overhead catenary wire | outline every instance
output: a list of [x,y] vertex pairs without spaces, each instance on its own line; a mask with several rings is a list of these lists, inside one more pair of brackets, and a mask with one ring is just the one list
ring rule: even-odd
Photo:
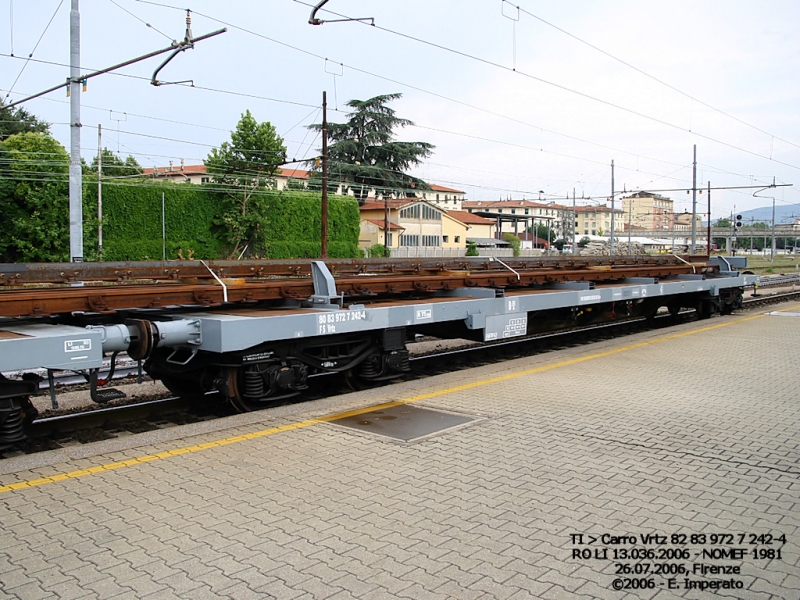
[[[400,82],[398,84],[414,88],[427,93],[431,93],[436,96],[462,104],[475,109],[509,119],[515,122],[519,123],[558,135],[566,135],[560,133],[533,125],[520,120],[511,118],[504,115],[476,107],[469,104],[461,102],[452,98],[438,94]],[[182,84],[185,87],[190,87],[196,89],[203,89],[209,91],[259,99],[303,106],[315,106],[308,104],[283,100],[250,94],[239,93],[228,90],[222,90],[200,86]],[[669,162],[659,159],[635,154],[622,150],[616,149],[568,135],[566,137],[579,141],[621,152],[649,160],[661,162]],[[276,41],[265,36],[214,18],[198,13],[207,18],[210,18],[233,28],[239,29],[270,41]],[[111,73],[109,74],[120,76],[146,80],[146,78],[120,73]],[[367,74],[375,76],[384,79],[388,79],[381,76],[364,71]],[[292,46],[281,42],[276,42],[291,48],[296,49]],[[49,64],[60,64],[49,61],[36,61],[39,62],[45,62]],[[667,163],[673,165],[676,163]],[[305,52],[309,54],[314,54]],[[360,69],[355,70],[360,71]]]
[[[33,49],[29,54],[18,74],[8,91],[5,97],[8,99],[11,93],[21,77],[48,30],[58,12],[63,4],[63,0],[60,1],[54,12],[36,43]],[[12,56],[13,54],[13,4],[12,6]]]
[[[335,61],[348,69],[423,93],[475,110],[519,124],[569,139],[609,150],[618,153],[625,154],[659,162],[667,162],[657,158],[640,155],[620,148],[616,148],[553,130],[512,117],[456,99],[452,97],[429,90],[341,62]],[[194,11],[195,14],[235,30],[243,32],[323,61],[329,60],[328,58],[303,48],[287,43],[235,24],[229,21],[215,17],[205,13]],[[139,2],[175,10],[181,10],[176,7],[148,0],[135,0]],[[299,4],[311,5],[300,0],[296,0]]]
[[767,131],[706,102],[705,102],[649,73],[587,41],[557,26],[521,7],[513,4],[508,0],[500,0],[504,3],[507,3],[517,8],[520,12],[533,18],[581,43],[637,72],[646,77],[701,105],[764,134],[790,145],[800,148],[800,144],[795,143]]
[[[214,90],[208,87],[209,91],[215,91],[225,93],[230,93],[229,91],[225,90]],[[165,6],[165,5],[153,2],[148,2],[148,4],[154,4],[160,6]],[[646,158],[650,160],[658,160],[660,159],[655,159],[648,157],[641,156],[643,157],[641,158]],[[579,140],[588,143],[593,143],[586,140]],[[634,156],[639,156],[641,155],[631,154]],[[531,125],[531,126],[539,128],[538,127],[538,126]],[[582,160],[582,159],[575,157],[578,160]],[[552,132],[558,134],[556,135],[561,135],[556,132]],[[175,7],[168,7],[170,8],[174,8]],[[422,90],[426,92],[428,91],[424,90]],[[667,162],[665,161],[660,161],[663,162]],[[177,10],[180,10],[176,8],[175,8]],[[208,15],[204,15],[202,16],[206,16]],[[260,36],[263,37],[265,36]],[[375,74],[370,74],[373,75]],[[673,164],[675,163],[670,163]]]
[[150,23],[147,22],[119,4],[114,0],[108,0],[113,4],[131,16],[135,19],[142,23],[147,27],[152,29],[170,41],[175,41],[170,36],[161,31]]
[[[688,133],[742,152],[795,169],[800,170],[800,166],[785,162],[730,143],[696,131],[615,103],[598,97],[545,79],[518,69],[512,68],[488,59],[484,58],[409,34],[397,31],[376,24],[368,26],[407,39],[502,70],[506,72],[521,76],[585,98],[683,132]],[[347,16],[324,9],[334,15],[347,18]],[[302,4],[308,4],[299,0],[294,0]]]

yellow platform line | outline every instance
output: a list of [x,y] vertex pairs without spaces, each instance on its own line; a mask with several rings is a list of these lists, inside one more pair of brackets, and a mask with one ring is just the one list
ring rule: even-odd
[[[400,400],[339,413],[225,438],[218,440],[145,455],[138,457],[58,474],[0,486],[0,493],[26,489],[142,464],[150,462],[251,440],[289,431],[305,428],[318,424],[365,413],[434,398],[450,394],[581,363],[704,332],[754,320],[767,315],[759,314],[754,316],[746,317],[633,344],[622,347],[554,363],[465,384],[416,395]],[[794,310],[798,306],[783,310]]]

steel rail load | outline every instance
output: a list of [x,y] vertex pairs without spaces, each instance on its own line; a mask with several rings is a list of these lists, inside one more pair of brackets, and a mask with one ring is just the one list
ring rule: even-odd
[[[189,396],[217,389],[237,411],[253,410],[285,398],[302,395],[310,375],[321,372],[342,373],[355,388],[399,377],[410,368],[406,342],[417,334],[488,341],[521,336],[593,322],[655,315],[662,306],[674,312],[693,307],[702,318],[740,308],[744,288],[759,279],[739,272],[747,265],[744,258],[614,256],[499,260],[486,258],[299,261],[177,261],[134,263],[0,265],[0,449],[24,439],[26,426],[37,416],[29,397],[39,391],[37,370],[44,369],[51,380],[55,371],[68,370],[85,374],[94,400],[102,403],[122,394],[102,389],[101,369],[104,355],[125,352],[176,394]],[[54,408],[57,401],[51,384],[50,393]]]

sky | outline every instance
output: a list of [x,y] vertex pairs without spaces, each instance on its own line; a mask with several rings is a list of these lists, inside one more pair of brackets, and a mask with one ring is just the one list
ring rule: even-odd
[[[774,181],[794,187],[711,191],[713,219],[776,202],[780,206],[800,203],[800,4],[795,0],[576,0],[561,2],[534,0],[329,0],[316,17],[326,20],[349,17],[375,20],[307,24],[313,3],[296,0],[181,0],[81,0],[81,65],[85,74],[158,50],[185,36],[185,9],[191,9],[194,37],[226,27],[228,32],[200,42],[176,57],[159,73],[158,80],[181,83],[154,87],[148,82],[166,54],[90,79],[81,99],[82,154],[89,162],[98,150],[98,125],[102,127],[104,146],[147,167],[202,163],[211,149],[228,140],[244,110],[276,127],[293,159],[318,156],[321,140],[305,126],[321,122],[322,91],[327,91],[329,122],[345,122],[348,100],[400,92],[403,97],[391,103],[397,115],[416,124],[398,131],[397,140],[432,142],[436,151],[412,172],[427,181],[464,191],[470,200],[539,199],[571,204],[573,190],[582,203],[605,202],[612,192],[612,160],[616,198],[631,190],[659,191],[674,200],[676,212],[692,211],[693,147],[697,147],[697,187],[767,186]],[[61,83],[68,77],[70,0],[0,0],[0,94],[8,103]],[[69,100],[63,88],[21,106],[52,125],[52,134],[69,150]],[[699,213],[706,213],[706,193],[697,196]]]

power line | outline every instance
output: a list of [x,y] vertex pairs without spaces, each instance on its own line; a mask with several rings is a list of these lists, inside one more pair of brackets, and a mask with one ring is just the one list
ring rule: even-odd
[[521,12],[549,26],[604,55],[674,91],[716,112],[778,140],[793,146],[800,148],[800,145],[780,137],[747,122],[699,99],[660,79],[596,46],[585,40],[551,23],[519,6],[513,5],[507,0],[502,0],[502,2],[511,4]]
[[[510,68],[499,63],[459,50],[454,49],[440,44],[378,25],[366,25],[397,36],[453,54],[511,73],[536,81],[634,115],[686,133],[690,133],[699,137],[731,148],[761,158],[792,168],[800,170],[800,166],[794,165],[773,158],[712,137],[650,115],[611,102],[584,92],[579,91],[520,70],[515,68]],[[331,14],[345,18],[350,18],[345,15],[328,10]],[[294,0],[301,4],[312,6],[300,0]]]
[[[566,136],[563,134],[543,128],[518,120],[509,118],[504,115],[469,105],[469,104],[461,102],[449,97],[436,94],[427,90],[406,84],[401,82],[397,82],[398,84],[422,91],[423,92],[435,95],[450,101],[457,102],[466,106],[504,118],[538,129],[541,131],[547,131],[556,135],[564,136],[574,140],[598,146],[642,158],[674,165],[677,163],[672,163],[658,159],[653,158],[631,153],[623,150],[616,149],[593,142],[572,136]],[[316,108],[314,105],[298,103],[289,101],[285,101],[248,94],[241,94],[227,90],[222,90],[211,88],[207,88],[200,86],[194,86],[196,88],[218,93],[225,93],[237,95],[278,102],[281,102]],[[320,56],[315,54],[272,39],[262,35],[234,25],[230,26],[247,32],[272,42],[277,43],[319,58],[323,58]],[[546,151],[546,152],[576,160],[586,160],[589,162],[597,162],[587,159],[583,159],[550,151]],[[392,81],[391,79],[372,73],[351,67],[349,67],[357,71],[376,77],[387,80]],[[146,2],[146,3],[173,9],[178,10],[183,10],[176,7],[171,7],[166,5],[153,2]],[[225,23],[225,22],[201,13],[195,13],[208,18],[218,21],[221,23]],[[544,149],[540,148],[539,151],[545,151]],[[118,74],[116,75],[124,76],[124,74]],[[146,78],[137,78],[141,80]],[[652,173],[648,173],[652,175],[657,175]],[[454,134],[458,136],[462,134]],[[144,117],[147,118],[154,118],[152,117]]]
[[[31,60],[34,54],[53,21],[63,3],[63,0],[61,0],[35,45],[33,49],[30,53],[16,78],[12,84],[6,95],[7,100],[8,98]],[[13,7],[12,9],[12,24],[13,22]],[[13,54],[13,42],[12,44],[12,56]],[[13,32],[12,34],[12,40],[13,38]]]
[[113,4],[128,14],[148,27],[152,29],[170,41],[174,41],[172,38],[155,27],[152,24],[148,23],[136,15],[119,4],[114,0],[108,0]]
[[[408,88],[494,116],[505,119],[511,122],[576,141],[620,153],[658,162],[662,162],[675,166],[675,164],[661,159],[636,154],[626,150],[609,146],[553,130],[518,119],[441,94],[404,82],[344,63],[339,62],[342,66],[363,74]],[[254,36],[281,46],[324,61],[326,57],[235,24],[194,10],[194,14],[198,15],[225,26]],[[135,0],[140,2],[174,10],[182,10],[176,7],[148,0]],[[311,5],[300,1],[294,0],[301,4]],[[344,16],[337,13],[331,13],[340,16]]]

